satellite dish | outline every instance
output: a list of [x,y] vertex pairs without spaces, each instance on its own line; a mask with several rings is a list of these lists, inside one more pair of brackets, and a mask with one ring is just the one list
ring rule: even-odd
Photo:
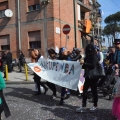
[[9,9],[5,10],[5,16],[8,17],[12,17],[13,16],[13,12]]

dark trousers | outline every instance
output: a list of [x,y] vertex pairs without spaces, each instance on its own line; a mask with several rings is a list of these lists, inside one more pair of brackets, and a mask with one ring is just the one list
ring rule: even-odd
[[39,77],[39,76],[35,74],[34,77],[34,81],[36,82],[38,90],[38,93],[41,93],[40,86],[42,86],[46,91],[47,87],[44,85],[45,84],[41,82],[41,77]]
[[56,88],[55,84],[51,83],[47,81],[47,85],[52,91],[54,96],[56,96]]
[[85,81],[83,89],[83,97],[82,106],[85,107],[86,107],[87,95],[89,87],[91,88],[91,91],[93,95],[94,105],[95,106],[97,106],[98,99],[97,88],[97,84],[98,80],[94,79],[93,80],[89,79],[85,79]]
[[19,70],[22,71],[22,67],[24,67],[24,63],[23,65],[22,61],[19,61]]
[[12,64],[10,63],[6,64],[8,65],[8,72],[12,72]]
[[3,111],[3,106],[4,105],[0,104],[0,120],[2,120],[1,117],[1,115]]
[[63,98],[65,96],[66,92],[66,88],[62,87],[61,90],[61,98]]

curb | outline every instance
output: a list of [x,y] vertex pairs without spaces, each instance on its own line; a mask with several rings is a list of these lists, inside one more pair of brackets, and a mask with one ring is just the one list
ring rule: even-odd
[[34,81],[5,81],[7,85],[8,84],[34,84]]

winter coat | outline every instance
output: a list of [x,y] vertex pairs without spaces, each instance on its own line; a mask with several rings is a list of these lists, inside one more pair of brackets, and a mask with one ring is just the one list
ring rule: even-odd
[[83,57],[79,54],[77,54],[73,57],[75,58],[71,58],[71,61],[77,61],[81,59]]
[[24,56],[24,54],[20,54],[19,59],[20,64],[22,64],[22,65],[26,62]]
[[114,56],[114,64],[120,64],[120,50],[116,50]]
[[9,52],[7,54],[7,64],[11,64],[12,62],[12,54],[13,53]]
[[95,68],[97,63],[98,63],[98,59],[96,54],[92,54],[94,55],[89,55],[86,57],[85,57],[83,66],[81,67],[86,70],[85,71],[84,77],[86,78],[91,75],[87,74],[90,73],[88,72]]
[[109,60],[109,63],[112,64],[114,63],[114,53],[110,53],[107,57],[107,60]]
[[31,62],[34,63],[36,62],[37,54],[36,56],[34,51],[31,51]]

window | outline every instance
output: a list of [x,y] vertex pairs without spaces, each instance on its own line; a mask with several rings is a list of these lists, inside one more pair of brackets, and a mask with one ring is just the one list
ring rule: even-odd
[[40,7],[39,0],[28,0],[28,11],[31,11],[40,10]]
[[41,41],[36,41],[32,42],[29,42],[30,46],[30,48],[34,48],[32,49],[37,48],[41,48],[40,45],[41,47],[40,42]]
[[10,45],[1,45],[1,50],[10,50]]
[[5,16],[5,10],[1,10],[0,13],[0,18],[6,17]]
[[29,48],[41,48],[41,44],[40,35],[40,31],[31,31],[33,32],[28,32],[29,40]]
[[38,3],[37,5],[33,5],[28,7],[29,13],[31,11],[40,10],[40,5]]
[[10,50],[10,39],[9,35],[2,35],[1,34],[0,39],[1,50]]
[[0,18],[5,17],[5,10],[8,9],[8,2],[7,1],[5,2],[0,2]]
[[85,12],[81,12],[81,18],[82,20],[85,19]]

